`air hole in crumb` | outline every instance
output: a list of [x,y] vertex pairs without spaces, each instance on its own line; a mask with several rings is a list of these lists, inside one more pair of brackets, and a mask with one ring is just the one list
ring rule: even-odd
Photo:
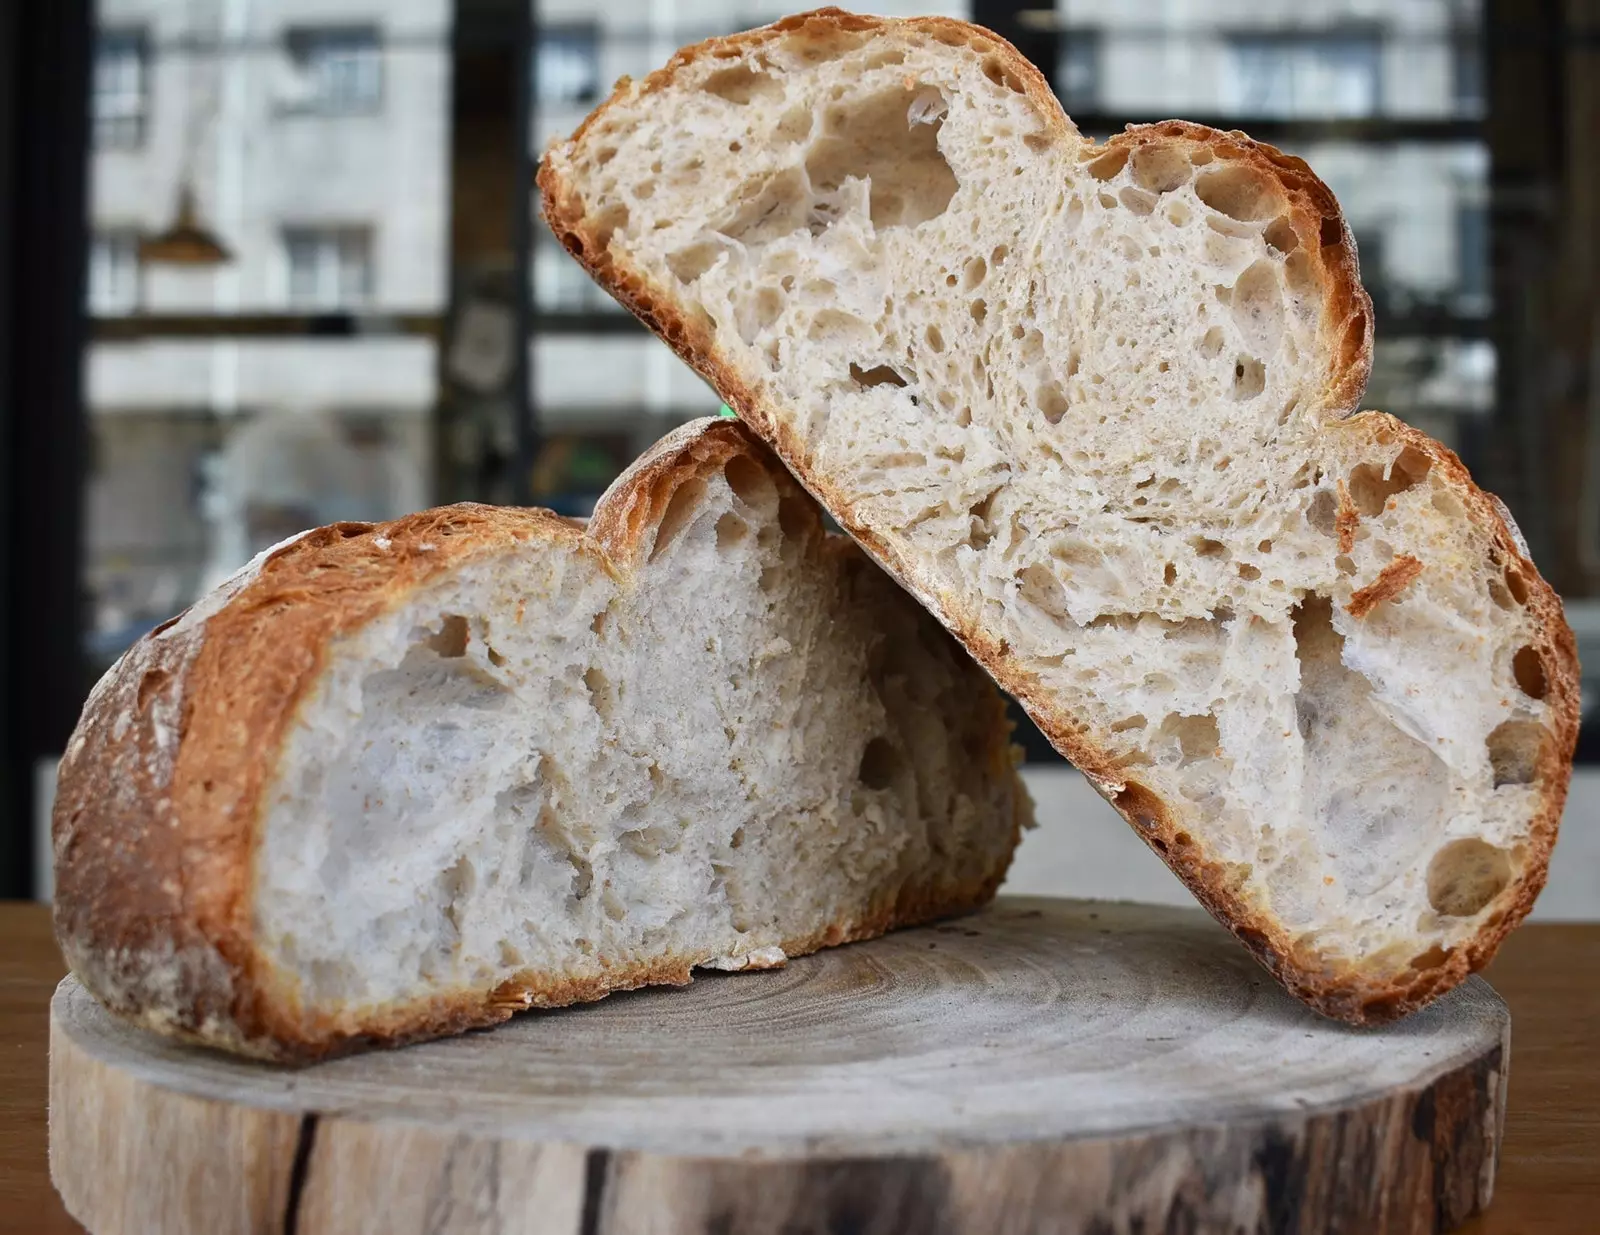
[[1036,394],[1036,403],[1047,422],[1053,425],[1059,423],[1069,407],[1066,397],[1060,385],[1054,381],[1043,383]]
[[1264,237],[1269,245],[1281,254],[1286,254],[1294,250],[1299,245],[1299,238],[1288,215],[1283,215],[1274,220],[1265,230]]
[[1258,543],[1257,550],[1264,554],[1271,553],[1273,549],[1273,542],[1269,539],[1263,539]]
[[887,90],[847,107],[829,110],[828,134],[814,145],[804,166],[815,191],[834,192],[851,176],[870,183],[870,215],[874,227],[915,226],[944,213],[959,184],[937,145],[943,116],[921,123],[907,122],[913,105],[925,102],[921,90],[901,88]]
[[1450,950],[1436,944],[1409,960],[1408,966],[1411,970],[1422,972],[1433,970],[1442,967],[1447,961],[1451,954]]
[[1133,714],[1112,724],[1111,731],[1115,733],[1125,732],[1131,730],[1144,728],[1147,724],[1147,718],[1141,714]]
[[780,499],[779,508],[779,525],[784,536],[789,539],[802,539],[813,529],[816,521],[813,515],[807,498],[797,494],[789,494]]
[[1254,263],[1239,275],[1233,286],[1230,302],[1232,316],[1244,342],[1260,355],[1273,355],[1284,331],[1285,315],[1281,282],[1275,264],[1264,259]]
[[1099,181],[1109,181],[1121,172],[1130,158],[1130,151],[1125,145],[1107,151],[1090,162],[1087,168],[1090,175]]
[[1432,462],[1427,455],[1413,447],[1407,446],[1393,462],[1386,479],[1381,465],[1360,464],[1353,468],[1349,477],[1349,492],[1358,511],[1363,517],[1373,518],[1381,514],[1390,498],[1413,487],[1427,477]]
[[784,92],[780,83],[766,73],[757,72],[748,66],[740,64],[714,73],[707,78],[704,88],[707,92],[736,105],[746,105],[756,99],[768,99],[781,97]]
[[1221,327],[1213,326],[1206,333],[1200,342],[1199,349],[1201,356],[1207,359],[1213,359],[1219,355],[1223,349],[1226,339],[1226,335]]
[[1103,209],[1110,210],[1115,209],[1118,204],[1117,199],[1110,194],[1102,192],[1097,197],[1098,202]]
[[1507,886],[1511,877],[1510,859],[1505,851],[1480,839],[1470,838],[1451,842],[1435,854],[1428,867],[1427,886],[1429,902],[1438,914],[1449,917],[1470,917],[1481,911]]
[[1537,649],[1529,644],[1519,649],[1513,657],[1513,672],[1518,687],[1525,695],[1537,700],[1543,699],[1547,692],[1547,680],[1542,659]]
[[985,320],[987,312],[986,301],[980,298],[972,301],[969,306],[969,313],[975,323],[981,324]]
[[969,531],[967,542],[970,547],[976,550],[982,550],[991,542],[994,533],[990,518],[994,499],[999,490],[997,489],[969,508]]
[[1529,593],[1526,581],[1519,571],[1508,568],[1505,573],[1505,584],[1511,596],[1519,606],[1527,603]]
[[731,512],[725,512],[717,521],[715,527],[717,548],[718,552],[725,553],[737,546],[745,539],[749,531],[748,525],[736,515]]
[[901,759],[891,744],[885,737],[875,737],[867,743],[860,761],[858,776],[861,783],[869,789],[880,790],[890,787],[900,767]]
[[602,254],[607,250],[611,238],[615,231],[627,228],[629,221],[629,210],[625,203],[615,202],[604,209],[596,219],[595,228],[595,249]]
[[1193,174],[1192,167],[1181,147],[1151,144],[1141,147],[1131,157],[1133,180],[1143,189],[1156,194],[1169,192],[1187,183]]
[[1314,494],[1306,510],[1306,518],[1309,525],[1317,531],[1331,537],[1336,533],[1337,499],[1330,489],[1320,489]]
[[1215,557],[1226,556],[1227,552],[1225,545],[1221,542],[1214,539],[1201,537],[1191,541],[1191,545],[1197,555],[1201,557]]
[[852,362],[849,367],[850,376],[860,387],[869,388],[886,385],[905,388],[909,383],[898,371],[886,364],[877,365],[870,369],[864,369],[859,365]]
[[1336,569],[1342,574],[1346,576],[1353,576],[1356,572],[1356,567],[1353,559],[1346,555],[1340,554],[1334,560]]
[[1026,94],[1026,88],[1020,79],[1010,71],[999,56],[987,56],[982,63],[982,69],[986,78],[996,85],[1000,85],[1018,94]]
[[1232,398],[1236,401],[1247,401],[1260,395],[1265,388],[1266,372],[1264,364],[1259,360],[1249,356],[1241,355],[1235,361],[1232,385]]
[[469,639],[469,629],[466,617],[459,615],[445,615],[440,630],[425,641],[427,646],[442,658],[458,658],[464,656]]
[[963,291],[972,291],[983,283],[987,276],[987,265],[983,257],[974,257],[966,263],[963,272],[962,287]]
[[1181,755],[1180,766],[1186,766],[1216,756],[1220,746],[1220,734],[1216,718],[1209,713],[1198,715],[1182,715],[1175,713],[1167,716],[1160,727],[1159,736],[1166,739],[1177,738]]
[[1173,563],[1169,562],[1165,565],[1163,575],[1164,583],[1169,586],[1175,583],[1177,578],[1177,569]]
[[507,658],[495,648],[491,647],[486,647],[486,652],[487,658],[492,665],[497,668],[503,668],[507,662]]
[[668,254],[667,264],[676,279],[685,285],[693,283],[714,265],[722,250],[720,246],[712,242],[700,242]]
[[1157,200],[1155,195],[1133,186],[1125,186],[1118,195],[1119,200],[1123,207],[1138,216],[1147,216],[1153,213]]
[[1526,720],[1507,720],[1495,728],[1489,735],[1486,743],[1493,774],[1494,787],[1531,784],[1536,779],[1539,757],[1547,732],[1541,724]]
[[692,479],[682,484],[673,492],[659,524],[648,560],[654,561],[683,529],[697,511],[704,496],[706,486],[704,480]]
[[743,503],[754,508],[764,508],[775,496],[775,486],[772,479],[761,465],[747,456],[739,455],[728,460],[723,469],[724,478],[732,491]]
[[1260,578],[1261,572],[1258,568],[1253,565],[1246,563],[1240,563],[1237,568],[1239,576],[1246,581],[1253,581]]
[[1263,218],[1280,207],[1279,195],[1272,190],[1271,183],[1265,175],[1251,167],[1235,163],[1225,165],[1202,175],[1195,181],[1195,191],[1204,203],[1221,214],[1238,221],[1249,222]]
[[797,105],[786,111],[779,120],[774,130],[774,135],[780,140],[792,143],[797,143],[809,137],[814,123],[814,115],[811,109]]
[[1001,264],[1008,255],[1009,251],[1008,246],[1004,244],[1000,244],[993,249],[990,256],[990,261],[992,265],[997,266]]
[[1344,236],[1344,229],[1342,221],[1337,215],[1328,215],[1321,219],[1319,230],[1320,245],[1325,248],[1342,243]]
[[594,709],[604,720],[611,716],[615,699],[613,689],[608,677],[600,668],[592,666],[584,672],[583,680],[590,697],[590,702]]
[[1214,155],[1210,148],[1203,146],[1199,146],[1192,149],[1189,153],[1189,162],[1195,166],[1202,166],[1213,161]]
[[929,325],[925,332],[925,341],[930,350],[936,353],[942,352],[945,346],[941,331],[936,325]]

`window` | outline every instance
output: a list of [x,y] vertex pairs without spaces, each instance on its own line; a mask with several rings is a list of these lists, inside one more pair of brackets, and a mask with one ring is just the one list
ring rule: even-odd
[[101,31],[97,41],[92,80],[92,119],[95,143],[102,148],[135,148],[143,143],[147,118],[148,94],[148,45],[142,30],[111,30]]
[[1330,33],[1319,35],[1253,35],[1231,37],[1222,94],[1228,113],[1248,117],[1299,118],[1352,118],[1374,116],[1380,109],[1380,70],[1379,39],[1375,34]]
[[294,308],[318,310],[336,310],[360,307],[370,299],[373,289],[370,229],[363,227],[289,227],[284,233],[289,303]]
[[1384,316],[1390,310],[1395,288],[1387,277],[1385,258],[1386,237],[1379,223],[1376,227],[1370,222],[1365,225],[1355,224],[1351,227],[1360,269],[1361,281],[1373,302],[1375,311]]
[[88,283],[88,297],[90,312],[97,316],[108,316],[128,313],[137,307],[140,294],[139,234],[134,229],[117,229],[99,232],[93,237],[89,258]]
[[325,115],[343,115],[375,112],[381,103],[383,66],[379,32],[374,26],[355,27],[303,28],[291,30],[286,39],[294,74],[290,102],[292,109]]
[[1098,107],[1100,91],[1100,38],[1098,30],[1063,30],[1060,34],[1056,87],[1063,105],[1069,111],[1091,111]]
[[1452,68],[1454,101],[1457,111],[1468,116],[1480,116],[1486,109],[1485,59],[1483,46],[1478,29],[1472,28],[1455,31],[1452,40]]
[[1484,204],[1474,202],[1457,206],[1456,227],[1458,262],[1457,290],[1467,304],[1461,307],[1470,312],[1487,310],[1491,294],[1490,239],[1488,212]]
[[593,25],[547,28],[540,30],[536,65],[537,98],[539,105],[588,104],[598,99],[600,86],[597,30]]

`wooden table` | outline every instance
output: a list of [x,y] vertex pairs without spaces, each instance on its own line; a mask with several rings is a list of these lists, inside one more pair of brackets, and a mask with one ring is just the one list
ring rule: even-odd
[[[1511,939],[1487,975],[1513,1010],[1513,1042],[1509,1115],[1495,1201],[1488,1215],[1461,1229],[1465,1235],[1589,1235],[1600,1230],[1600,958],[1599,924],[1527,926]],[[52,1234],[82,1230],[65,1212],[50,1184],[46,1158],[47,1031],[49,996],[65,970],[51,938],[48,911],[38,906],[0,903],[0,1232]]]

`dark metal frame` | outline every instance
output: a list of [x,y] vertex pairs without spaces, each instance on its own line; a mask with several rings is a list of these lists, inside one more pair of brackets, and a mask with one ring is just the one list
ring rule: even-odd
[[32,892],[35,763],[63,750],[84,696],[81,591],[83,469],[87,428],[82,395],[83,300],[88,233],[85,206],[89,137],[89,79],[92,15],[89,0],[54,0],[47,4],[0,4],[0,433],[0,703],[0,897],[26,896]]

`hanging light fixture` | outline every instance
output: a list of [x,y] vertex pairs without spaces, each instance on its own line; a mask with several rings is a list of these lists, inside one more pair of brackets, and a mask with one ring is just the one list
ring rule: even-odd
[[180,186],[175,217],[170,227],[158,235],[142,239],[139,245],[139,257],[142,262],[190,266],[209,266],[223,264],[232,261],[233,254],[199,219],[192,186],[186,181]]

